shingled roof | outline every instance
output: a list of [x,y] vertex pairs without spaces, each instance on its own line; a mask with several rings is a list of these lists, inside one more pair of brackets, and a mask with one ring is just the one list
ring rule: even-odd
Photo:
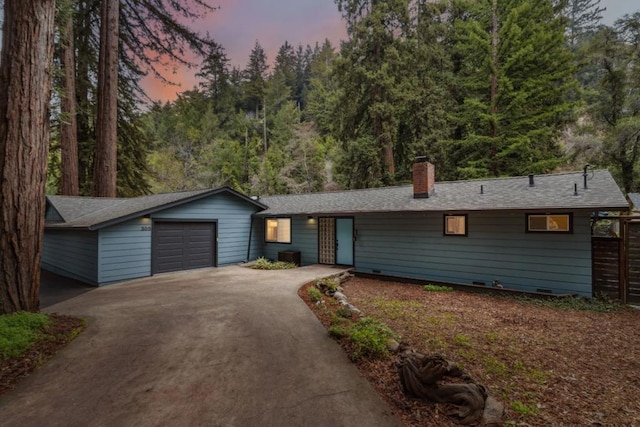
[[[529,186],[529,176],[461,181],[439,182],[435,183],[435,191],[431,197],[417,199],[413,197],[413,185],[405,186],[309,194],[272,196],[261,198],[261,202],[269,208],[256,214],[260,216],[291,215],[347,214],[372,212],[429,211],[458,211],[537,210],[580,209],[596,211],[615,210],[628,210],[630,206],[608,170],[593,170],[588,173],[587,190],[583,185],[583,173],[579,172],[538,175],[534,177],[534,186]],[[577,184],[577,196],[574,192]]]
[[60,196],[47,196],[47,203],[57,211],[63,221],[47,223],[45,228],[75,228],[95,230],[186,203],[216,194],[226,192],[234,195],[262,209],[267,207],[263,204],[227,187],[222,188],[169,193],[129,198],[103,198]]

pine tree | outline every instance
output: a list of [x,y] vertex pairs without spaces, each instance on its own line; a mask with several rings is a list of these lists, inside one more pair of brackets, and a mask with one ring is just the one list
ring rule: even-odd
[[[366,164],[359,167],[367,173],[352,176],[347,185],[355,187],[387,185],[395,182],[395,164],[394,151],[397,140],[397,131],[399,120],[399,106],[404,95],[402,77],[405,70],[402,52],[408,32],[409,14],[408,1],[396,0],[383,2],[378,0],[335,0],[346,22],[349,40],[343,43],[340,60],[336,64],[336,72],[342,87],[342,98],[339,104],[340,114],[343,118],[338,136],[344,141],[347,152],[355,146],[354,141],[373,140],[366,146],[378,154],[378,160],[370,163],[371,157],[367,155]],[[361,160],[351,152],[345,159],[348,162]]]
[[457,167],[459,177],[465,178],[491,175],[496,176],[546,172],[552,170],[560,161],[557,139],[573,107],[567,99],[567,93],[575,84],[572,57],[565,44],[563,20],[555,11],[551,0],[512,0],[501,2],[486,0],[481,2],[459,1],[449,15],[454,27],[450,42],[455,77],[454,96],[458,105],[455,117],[454,137],[448,147],[449,157]]
[[567,40],[570,46],[576,46],[582,38],[594,33],[600,24],[602,17],[602,13],[607,9],[600,6],[601,0],[566,0],[566,4],[564,8],[564,14],[567,20],[567,31],[566,29]]
[[256,118],[259,116],[260,108],[264,100],[264,93],[266,82],[268,66],[267,63],[267,57],[263,49],[256,39],[254,47],[251,51],[248,64],[243,73],[245,100],[245,106],[248,111],[255,111]]

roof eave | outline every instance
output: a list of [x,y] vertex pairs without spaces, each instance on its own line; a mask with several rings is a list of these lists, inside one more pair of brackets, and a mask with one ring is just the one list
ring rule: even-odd
[[629,205],[613,205],[611,206],[567,206],[563,207],[555,206],[523,207],[485,208],[466,208],[442,209],[438,208],[428,209],[409,209],[387,210],[349,210],[329,211],[281,212],[256,212],[253,216],[260,217],[264,217],[306,215],[344,215],[367,214],[404,213],[428,213],[451,212],[483,212],[510,211],[515,212],[555,210],[553,211],[568,210],[608,211],[630,210]]
[[89,225],[87,228],[93,231],[98,230],[146,215],[149,215],[159,211],[167,209],[224,192],[230,193],[262,209],[266,209],[265,205],[253,199],[226,186],[225,186],[198,194],[193,196],[167,203],[157,206],[132,213],[121,217],[113,218],[109,220],[94,224]]

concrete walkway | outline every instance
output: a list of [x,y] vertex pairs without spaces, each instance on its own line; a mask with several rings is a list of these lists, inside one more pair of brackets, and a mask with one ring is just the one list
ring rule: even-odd
[[261,271],[234,266],[157,276],[96,289],[49,307],[45,311],[86,317],[88,329],[52,360],[12,391],[0,397],[0,424],[5,426],[396,426],[399,422],[295,293],[302,283],[340,271],[326,266],[313,266],[281,271]]

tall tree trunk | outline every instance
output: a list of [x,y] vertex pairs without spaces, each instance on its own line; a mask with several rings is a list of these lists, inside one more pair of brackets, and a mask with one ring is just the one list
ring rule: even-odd
[[62,66],[64,74],[64,97],[61,101],[61,109],[63,114],[64,120],[61,125],[60,131],[62,180],[61,178],[61,194],[71,196],[79,196],[78,155],[78,138],[75,73],[74,23],[71,16],[66,25],[65,34],[65,38],[62,55]]
[[46,175],[49,140],[49,110],[53,48],[53,35],[55,7],[55,0],[4,0],[4,24],[2,54],[0,58],[0,314],[18,311],[39,311],[40,267],[44,218]]
[[119,0],[102,0],[98,80],[96,130],[96,145],[94,163],[94,196],[99,197],[116,197],[117,181],[117,104],[118,70]]
[[498,74],[499,64],[498,53],[499,33],[497,4],[497,0],[493,0],[492,5],[491,49],[491,89],[490,98],[491,110],[490,135],[492,139],[491,153],[490,153],[492,173],[498,177],[497,153],[498,121]]

